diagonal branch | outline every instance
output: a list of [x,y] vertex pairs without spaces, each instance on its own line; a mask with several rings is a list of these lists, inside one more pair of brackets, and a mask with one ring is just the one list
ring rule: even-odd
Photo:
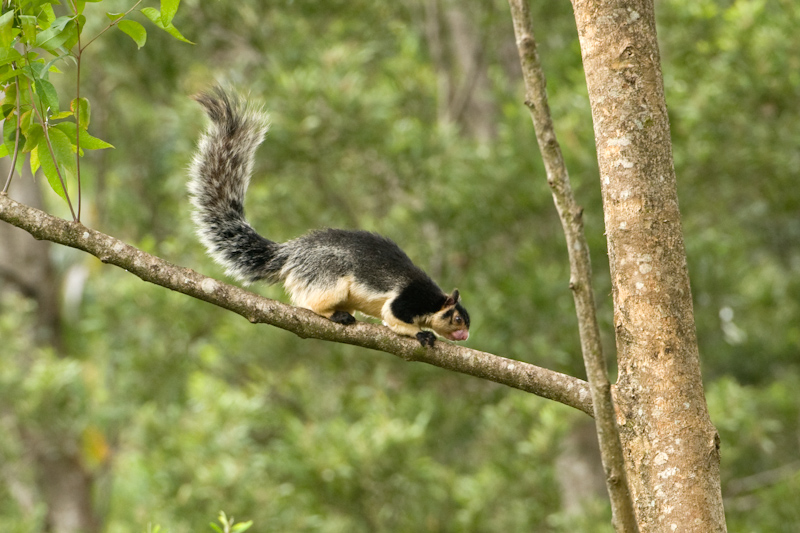
[[556,136],[547,99],[545,79],[538,54],[527,0],[509,0],[526,91],[526,104],[529,108],[546,171],[547,178],[566,237],[571,272],[570,283],[577,312],[583,357],[593,397],[598,437],[613,514],[614,526],[617,532],[637,532],[638,528],[627,482],[623,452],[618,429],[605,359],[603,354],[592,287],[592,276],[588,245],[585,238],[582,219],[583,209],[575,201],[568,174]]
[[336,324],[309,311],[281,303],[202,275],[190,269],[172,264],[158,257],[148,254],[110,236],[88,228],[79,223],[58,218],[10,199],[6,194],[0,194],[0,219],[26,231],[37,239],[46,240],[85,251],[107,263],[120,267],[144,280],[207,302],[237,313],[252,322],[269,324],[294,333],[302,338],[313,338],[355,345],[389,353],[408,361],[423,362],[442,368],[488,380],[554,400],[593,416],[592,404],[588,383],[580,379],[523,362],[439,341],[434,349],[421,347],[415,339],[398,336],[383,326],[362,322],[347,326]]

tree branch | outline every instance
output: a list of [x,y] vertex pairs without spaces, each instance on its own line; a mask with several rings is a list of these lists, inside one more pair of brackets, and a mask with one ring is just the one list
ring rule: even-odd
[[390,353],[408,361],[424,362],[445,369],[485,379],[556,401],[593,415],[589,385],[583,380],[523,362],[439,341],[434,348],[424,348],[414,339],[396,335],[384,326],[363,322],[348,326],[336,324],[309,311],[278,302],[202,275],[190,269],[172,264],[100,232],[87,228],[80,223],[67,221],[15,201],[0,193],[0,219],[26,231],[37,239],[46,240],[88,252],[102,261],[124,269],[144,280],[213,304],[241,315],[253,323],[269,324],[294,333],[302,338],[313,338],[354,345]]
[[748,476],[731,480],[727,483],[725,493],[725,498],[732,498],[740,495],[744,493],[757,490],[777,484],[796,475],[800,472],[800,460],[796,460],[791,462],[770,470],[764,471]]
[[583,358],[593,397],[598,439],[612,508],[614,528],[618,532],[637,532],[638,528],[627,481],[624,459],[606,365],[601,343],[592,286],[592,272],[588,246],[584,233],[582,218],[583,209],[576,203],[565,164],[556,136],[547,99],[545,79],[538,54],[527,0],[509,0],[526,91],[526,103],[531,115],[553,197],[566,237],[571,272],[570,281],[577,313]]

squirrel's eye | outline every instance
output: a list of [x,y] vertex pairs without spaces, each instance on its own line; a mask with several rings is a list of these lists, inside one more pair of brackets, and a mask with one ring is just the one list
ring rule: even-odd
[[461,325],[459,324],[463,323],[463,319],[462,317],[457,315],[457,316],[454,317],[454,321],[455,323]]

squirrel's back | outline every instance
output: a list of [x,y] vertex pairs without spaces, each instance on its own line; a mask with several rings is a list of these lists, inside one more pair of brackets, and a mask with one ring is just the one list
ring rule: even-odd
[[378,234],[359,230],[320,229],[284,243],[286,258],[284,269],[310,282],[319,276],[335,279],[350,275],[355,276],[360,282],[374,291],[389,292],[414,280],[428,278],[393,241]]

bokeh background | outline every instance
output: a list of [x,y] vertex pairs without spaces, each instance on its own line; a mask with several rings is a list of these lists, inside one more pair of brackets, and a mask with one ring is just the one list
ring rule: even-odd
[[[1,227],[0,267],[0,523],[7,532],[44,532],[48,505],[84,495],[97,532],[206,532],[220,510],[254,523],[253,531],[408,532],[611,532],[609,513],[589,418],[563,406],[512,389],[367,350],[298,338],[154,286],[73,250],[29,242]],[[174,22],[193,47],[151,28],[143,50],[121,31],[108,32],[83,57],[83,95],[92,101],[92,133],[117,147],[88,155],[82,163],[85,223],[168,260],[225,279],[193,235],[185,187],[187,167],[205,119],[190,96],[220,81],[237,87],[270,110],[272,128],[260,151],[246,207],[251,224],[268,237],[283,241],[318,226],[372,229],[393,238],[447,290],[458,286],[474,322],[468,346],[584,377],[564,242],[526,108],[508,7],[504,2],[309,0],[210,2],[184,0]],[[660,0],[657,4],[659,38],[706,392],[713,421],[721,434],[723,491],[730,531],[791,532],[800,530],[800,184],[800,7],[788,0]],[[591,119],[570,3],[534,2],[532,10],[556,128],[578,200],[584,207],[600,317],[610,365],[614,354],[609,277]],[[10,195],[66,213],[55,194],[17,179]],[[88,36],[106,23],[105,15],[87,3]],[[285,300],[281,287],[253,286],[258,293]],[[69,65],[63,65],[62,91],[72,87]]]

